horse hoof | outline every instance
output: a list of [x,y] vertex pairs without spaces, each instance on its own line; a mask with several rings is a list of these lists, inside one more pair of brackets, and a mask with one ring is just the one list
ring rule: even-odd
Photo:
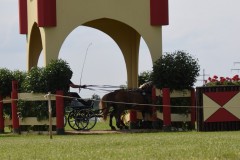
[[115,127],[111,127],[111,130],[116,130],[116,128]]
[[125,126],[124,129],[128,130],[130,128],[127,126]]

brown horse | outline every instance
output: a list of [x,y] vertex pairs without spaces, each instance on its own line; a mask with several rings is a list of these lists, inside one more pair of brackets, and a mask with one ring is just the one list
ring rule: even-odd
[[[139,88],[134,90],[126,90],[122,89],[120,90],[116,90],[107,94],[103,96],[101,102],[100,101],[100,106],[103,110],[103,119],[106,120],[107,116],[110,112],[110,116],[109,125],[113,131],[114,130],[116,129],[112,124],[112,119],[114,116],[116,120],[116,124],[119,129],[121,129],[124,127],[126,127],[123,122],[122,123],[121,117],[127,109],[128,110],[138,110],[142,112],[143,113],[152,111],[152,108],[149,106],[143,104],[147,104],[151,103],[151,93],[149,88],[152,88],[152,85],[147,84],[143,88]],[[111,107],[112,107],[111,111],[109,111]]]

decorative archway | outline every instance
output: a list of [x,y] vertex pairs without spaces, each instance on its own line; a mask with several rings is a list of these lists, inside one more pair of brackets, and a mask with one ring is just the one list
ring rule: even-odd
[[125,0],[121,1],[113,0],[95,0],[89,1],[77,0],[67,1],[45,0],[38,0],[34,1],[30,0],[19,0],[20,18],[20,34],[27,34],[28,54],[28,69],[34,66],[37,66],[38,59],[42,49],[43,51],[46,66],[53,58],[57,60],[62,43],[72,30],[79,26],[84,25],[98,29],[109,35],[118,45],[122,52],[125,60],[127,71],[128,88],[138,87],[138,67],[139,45],[141,36],[143,37],[149,48],[153,63],[162,55],[162,25],[168,25],[168,0],[130,0],[132,1]]

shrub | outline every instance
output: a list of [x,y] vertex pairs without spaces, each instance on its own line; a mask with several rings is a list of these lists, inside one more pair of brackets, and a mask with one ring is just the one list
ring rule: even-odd
[[[44,68],[34,67],[28,72],[24,81],[22,87],[25,92],[45,93],[49,92],[54,93],[58,90],[62,90],[67,91],[69,87],[69,80],[71,79],[72,73],[72,72],[68,64],[64,61],[60,59],[61,60],[53,60]],[[35,102],[27,101],[19,101],[18,106],[19,112],[23,113],[22,114],[22,117],[35,116],[36,116],[38,120],[48,119],[48,109],[47,102],[41,101],[33,101]],[[55,113],[55,109],[53,109],[53,116]],[[54,102],[52,102],[52,106],[55,106]],[[16,75],[20,76],[19,74]]]
[[26,79],[27,73],[23,71],[16,70],[12,72],[13,76],[13,79],[17,81],[18,81],[18,92],[23,92],[24,90],[23,85],[22,85],[25,79]]
[[150,81],[151,81],[151,77],[152,71],[144,71],[143,73],[142,71],[138,77],[138,82],[139,86]]
[[26,92],[30,92],[45,93],[49,92],[54,93],[58,90],[68,91],[69,86],[69,82],[72,76],[72,71],[69,66],[68,63],[63,60],[59,59],[60,60],[53,60],[44,68],[34,67],[28,72],[26,77],[23,83],[23,87]]
[[[18,80],[18,92],[26,92],[45,93],[49,92],[53,93],[57,90],[61,90],[68,91],[69,86],[69,82],[72,76],[72,72],[67,62],[60,59],[58,60],[52,60],[45,68],[35,67],[31,68],[28,73],[17,70],[13,72],[7,69],[0,69],[0,93],[3,97],[10,96],[12,89],[12,80]],[[26,101],[18,100],[18,112],[21,112],[21,117],[29,117],[36,116],[38,120],[48,119],[48,106],[46,101]],[[11,118],[11,104],[4,104],[4,115]],[[55,104],[52,100],[52,105],[53,109],[52,111],[54,116],[56,115]]]
[[70,67],[66,61],[60,59],[58,60],[52,60],[46,67],[43,74],[44,74],[44,79],[45,77],[47,90],[55,94],[56,90],[62,90],[66,92],[68,91],[69,87],[69,82],[72,76],[72,71]]
[[47,92],[46,81],[45,77],[43,76],[44,68],[34,67],[32,68],[31,68],[29,72],[28,72],[26,77],[22,85],[23,85],[22,87],[25,92],[30,92],[45,93]]
[[152,76],[151,77],[153,82],[156,86],[156,87],[161,89],[164,88],[169,88],[172,90],[176,90],[189,89],[193,87],[197,77],[199,74],[200,67],[198,64],[198,60],[191,57],[189,54],[182,51],[177,51],[173,53],[167,53],[161,58],[154,63]]
[[0,93],[2,96],[4,98],[11,95],[12,88],[12,84],[13,76],[11,71],[5,68],[1,68],[3,69],[0,69]]

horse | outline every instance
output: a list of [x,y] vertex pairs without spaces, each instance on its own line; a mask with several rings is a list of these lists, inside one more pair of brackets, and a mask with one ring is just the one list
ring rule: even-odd
[[[142,104],[147,104],[151,103],[151,97],[152,83],[147,83],[136,89],[127,89],[129,90],[124,89],[116,90],[107,94],[103,96],[100,102],[100,108],[102,108],[103,112],[103,119],[106,120],[107,116],[110,112],[110,116],[109,125],[113,131],[114,130],[116,129],[112,124],[112,118],[115,117],[116,121],[116,126],[120,129],[126,127],[122,120],[121,121],[121,116],[123,115],[126,110],[137,110],[142,111],[143,115],[146,112],[151,112],[152,108]],[[112,111],[109,111],[111,107],[112,107]]]

